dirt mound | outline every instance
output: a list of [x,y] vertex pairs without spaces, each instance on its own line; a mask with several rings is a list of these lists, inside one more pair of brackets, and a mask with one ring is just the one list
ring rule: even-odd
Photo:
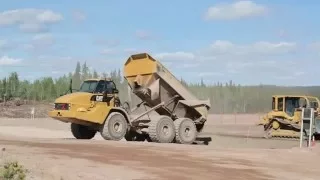
[[15,118],[27,118],[31,116],[31,112],[34,107],[34,117],[37,118],[41,118],[48,117],[48,111],[54,106],[50,103],[38,102],[33,101],[17,100],[10,100],[12,101],[2,102],[0,104],[0,117]]

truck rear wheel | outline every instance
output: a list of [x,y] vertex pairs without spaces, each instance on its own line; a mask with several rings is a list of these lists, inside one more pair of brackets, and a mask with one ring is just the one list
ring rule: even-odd
[[176,143],[183,144],[192,144],[195,140],[197,135],[197,131],[196,127],[194,123],[191,119],[187,118],[179,118],[174,121],[175,127],[175,139]]
[[76,139],[92,139],[95,135],[97,131],[92,129],[90,129],[90,127],[78,124],[72,123],[71,124],[71,131],[73,135]]
[[118,141],[122,139],[126,135],[128,126],[127,122],[124,116],[120,113],[116,112],[111,112],[113,113],[110,113],[104,123],[101,127],[100,132],[101,136],[106,140],[113,140]]
[[175,134],[175,130],[173,121],[170,117],[166,116],[161,116],[152,120],[148,128],[149,132],[149,136],[152,142],[165,143],[170,143],[174,140]]

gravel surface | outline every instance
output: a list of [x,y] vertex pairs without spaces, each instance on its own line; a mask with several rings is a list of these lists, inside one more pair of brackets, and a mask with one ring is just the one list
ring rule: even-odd
[[300,149],[298,140],[269,140],[261,138],[263,128],[254,126],[254,123],[258,121],[260,115],[211,115],[202,135],[212,137],[212,142],[208,145],[192,145],[164,144],[143,142],[111,141],[104,141],[99,134],[92,140],[74,140],[70,131],[70,124],[63,123],[49,118],[35,119],[26,119],[0,118],[0,148],[5,149],[2,153],[1,160],[17,160],[27,167],[30,171],[28,179],[55,179],[59,180],[88,179],[104,180],[109,179],[177,179],[221,179],[265,180],[269,179],[290,180],[317,180],[320,174],[317,167],[319,161],[320,149],[317,145],[309,149],[305,148]]

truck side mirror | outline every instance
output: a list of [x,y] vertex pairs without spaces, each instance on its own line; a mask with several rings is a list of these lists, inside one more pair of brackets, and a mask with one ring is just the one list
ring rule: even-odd
[[118,94],[119,92],[119,90],[117,89],[113,89],[113,91],[111,91],[115,94]]

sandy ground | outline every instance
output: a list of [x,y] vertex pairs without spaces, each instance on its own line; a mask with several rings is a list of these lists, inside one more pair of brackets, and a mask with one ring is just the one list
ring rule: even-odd
[[143,142],[128,142],[124,140],[116,142],[103,140],[99,134],[92,140],[74,140],[70,131],[70,125],[47,118],[38,119],[16,119],[0,118],[0,146],[2,150],[1,161],[17,160],[30,170],[28,179],[86,180],[91,179],[101,180],[140,179],[196,179],[208,179],[227,180],[231,179],[248,180],[318,180],[320,175],[317,166],[320,159],[320,145],[310,148],[299,149],[299,140],[270,140],[262,139],[262,128],[253,125],[259,120],[259,115],[211,115],[202,135],[212,137],[212,142],[208,145],[193,145],[163,144]]

